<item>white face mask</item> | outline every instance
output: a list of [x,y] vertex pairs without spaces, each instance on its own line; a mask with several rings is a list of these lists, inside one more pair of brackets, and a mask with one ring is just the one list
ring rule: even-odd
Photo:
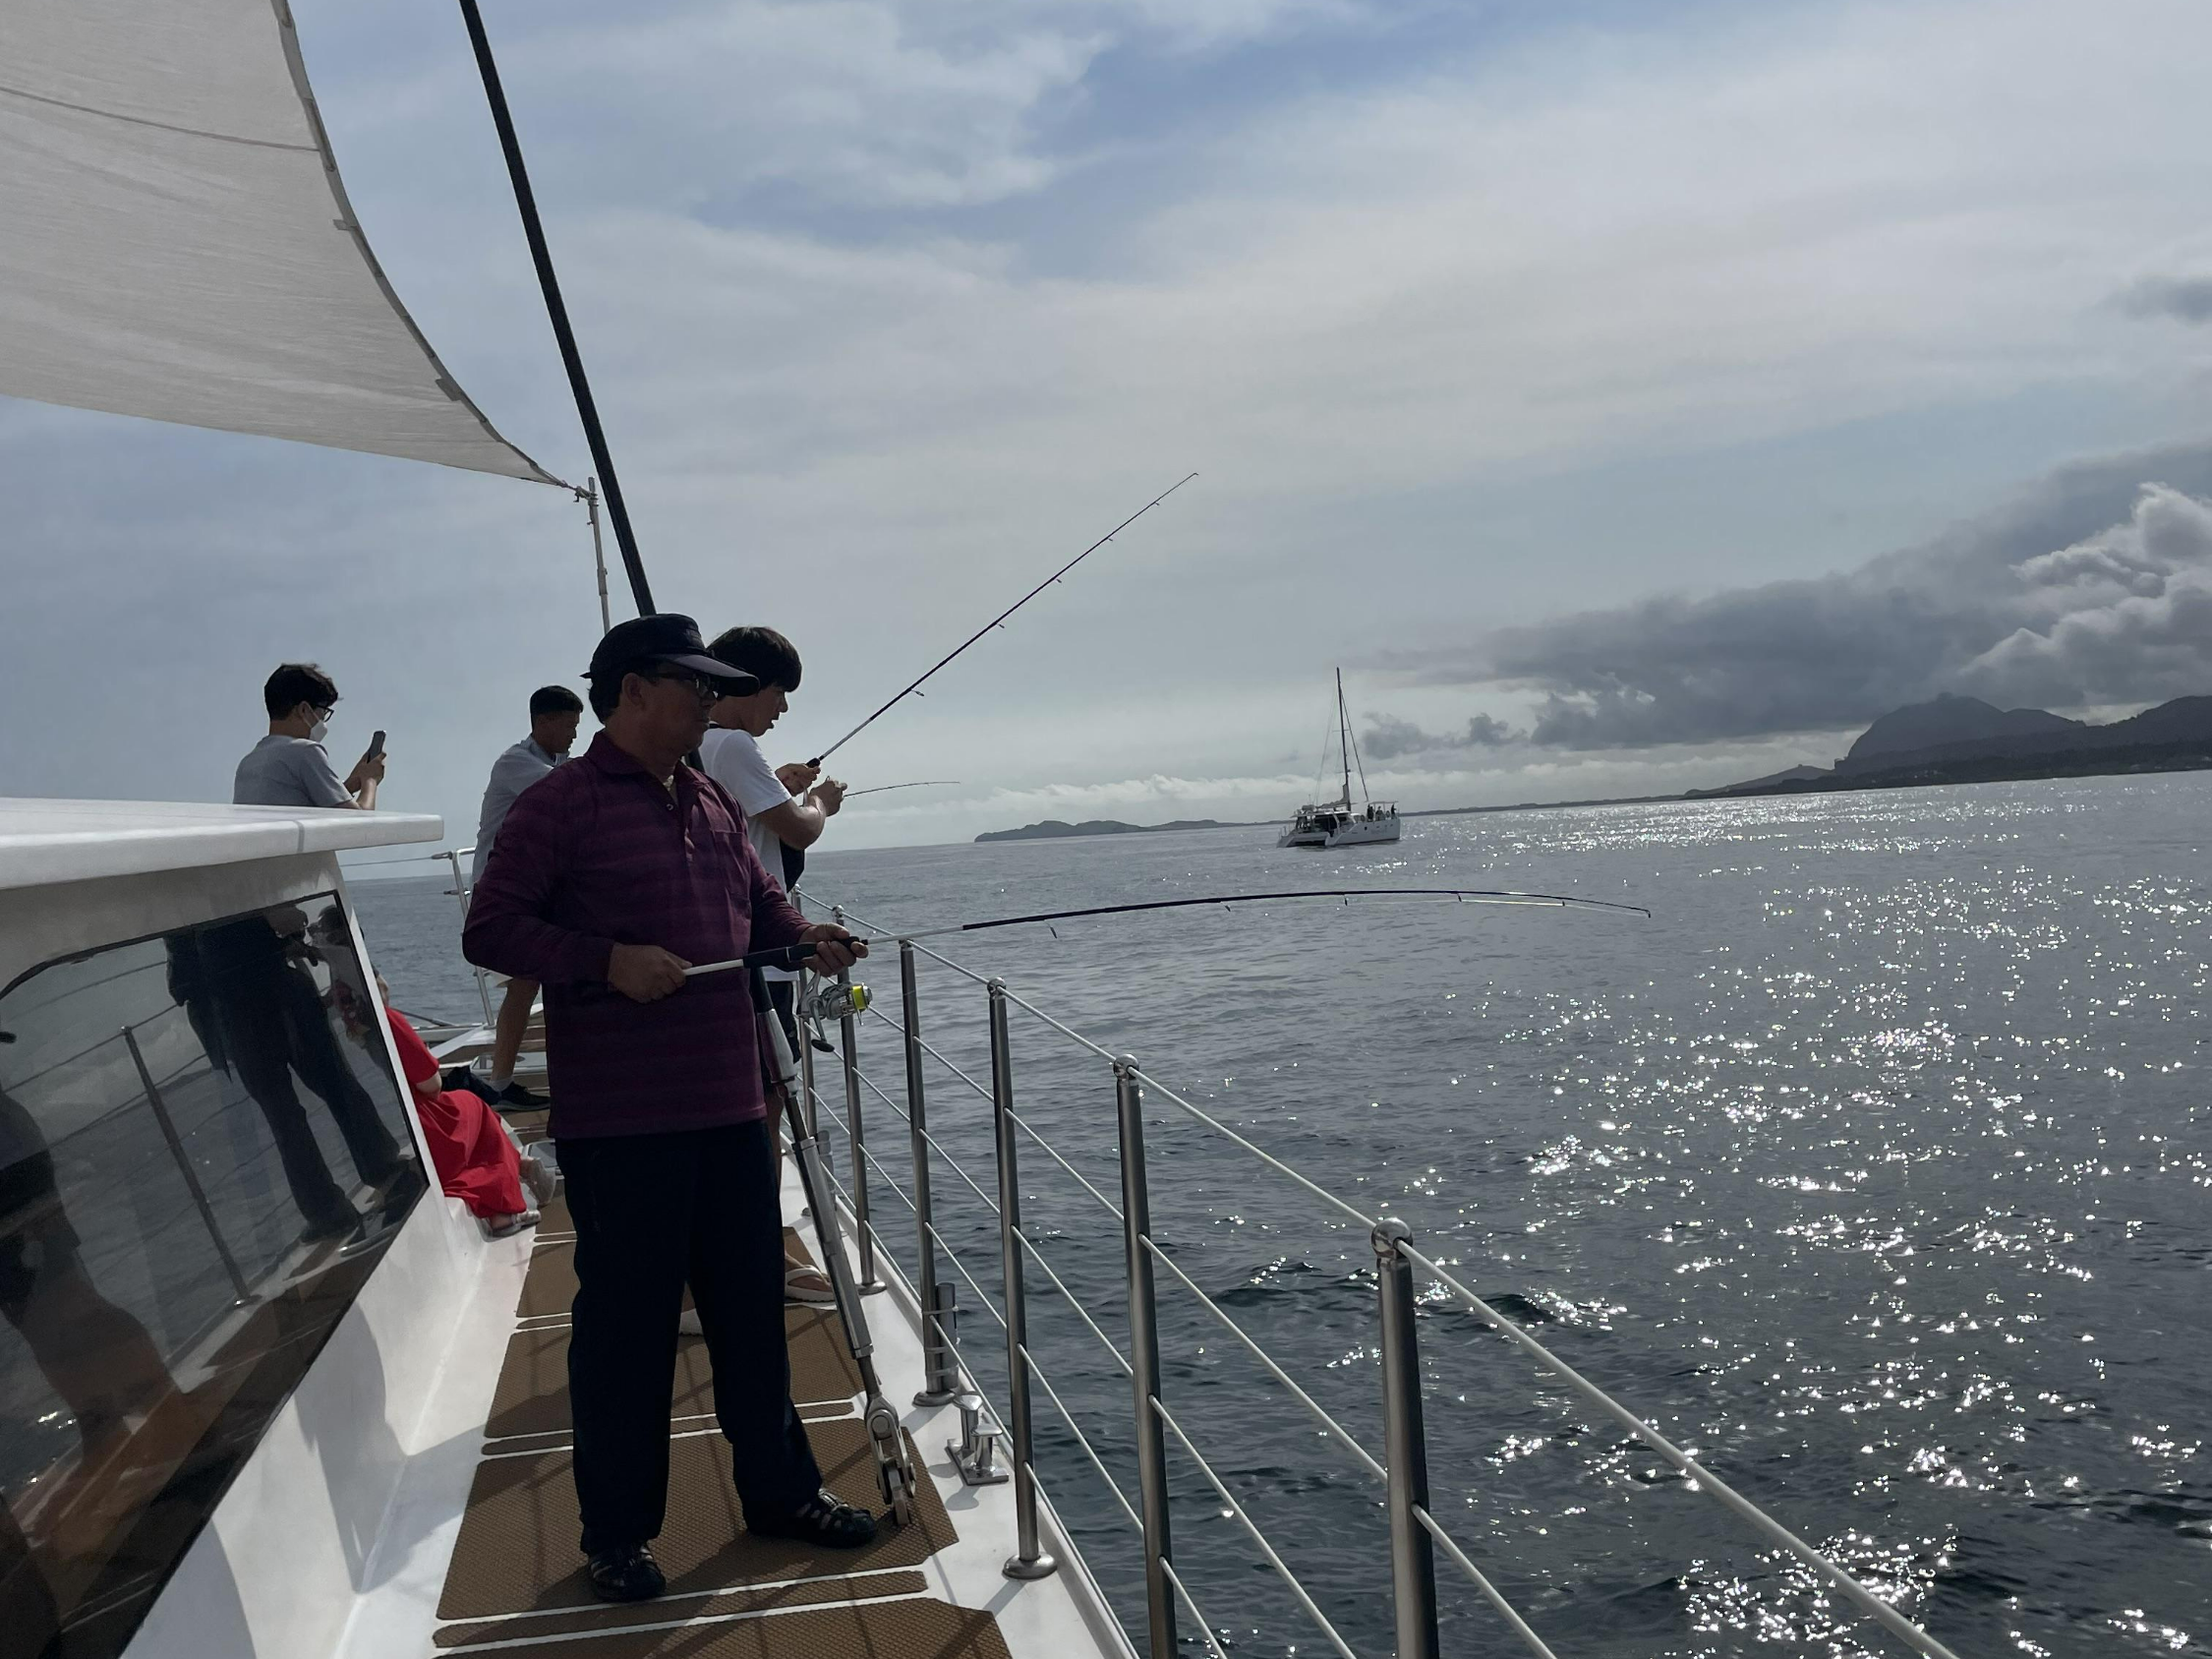
[[309,737],[310,741],[320,743],[325,740],[328,730],[328,722],[324,720],[317,720],[310,728]]

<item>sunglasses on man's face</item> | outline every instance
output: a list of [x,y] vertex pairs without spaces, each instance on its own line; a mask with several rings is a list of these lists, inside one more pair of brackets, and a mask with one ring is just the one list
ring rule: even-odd
[[721,683],[694,672],[670,668],[652,672],[642,672],[641,677],[652,681],[666,681],[681,684],[689,688],[702,703],[710,705],[718,701],[725,694]]

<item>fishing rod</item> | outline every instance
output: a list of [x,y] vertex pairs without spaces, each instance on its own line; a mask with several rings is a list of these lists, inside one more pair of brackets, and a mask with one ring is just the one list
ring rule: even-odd
[[850,800],[873,794],[918,787],[935,787],[959,785],[963,781],[957,780],[926,780],[884,786],[876,786],[866,789],[845,792],[844,800]]
[[914,681],[806,764],[818,768],[830,755],[909,695],[916,694],[923,683],[1051,585],[1059,581],[1078,563],[1197,475],[1193,471],[1131,515],[1007,608]]
[[[1175,909],[1320,899],[1390,898],[1452,899],[1462,903],[1620,912],[1650,918],[1650,910],[1640,906],[1569,896],[1503,890],[1470,890],[1443,888],[1358,888],[1286,891],[1146,901],[1006,917],[906,933],[855,936],[854,942],[862,945],[897,944],[1029,924],[1047,924],[1059,920]],[[734,959],[686,968],[687,978],[738,969],[763,968],[797,969],[815,955],[816,943],[804,942],[747,954]]]

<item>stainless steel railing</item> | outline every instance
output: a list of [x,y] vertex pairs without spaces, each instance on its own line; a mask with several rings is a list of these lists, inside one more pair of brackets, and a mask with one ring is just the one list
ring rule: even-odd
[[[1532,1654],[1556,1656],[1431,1511],[1416,1311],[1421,1277],[1474,1313],[1773,1544],[1805,1565],[1847,1603],[1927,1659],[1958,1656],[1558,1357],[1422,1250],[1402,1219],[1367,1215],[1143,1071],[1135,1059],[1099,1044],[987,977],[910,940],[900,941],[900,1018],[871,1006],[866,1016],[898,1034],[904,1074],[904,1108],[859,1066],[856,1019],[840,1021],[846,1122],[817,1118],[849,1144],[848,1182],[832,1179],[852,1217],[865,1279],[885,1243],[868,1218],[873,1172],[914,1215],[919,1303],[930,1369],[918,1404],[985,1394],[960,1339],[950,1282],[939,1278],[939,1254],[1004,1334],[1006,1391],[991,1433],[1009,1436],[1019,1543],[1004,1571],[1022,1579],[1056,1570],[1040,1543],[1032,1387],[1041,1389],[1140,1540],[1147,1659],[1174,1659],[1182,1610],[1215,1659],[1224,1651],[1175,1561],[1167,1446],[1177,1444],[1331,1648],[1345,1659],[1361,1659],[1163,1397],[1156,1274],[1162,1270],[1259,1362],[1262,1368],[1384,1492],[1395,1647],[1399,1659],[1436,1659],[1440,1651],[1434,1556],[1440,1551]],[[1147,1097],[1165,1102],[1365,1231],[1375,1255],[1384,1449],[1377,1458],[1176,1261],[1153,1233],[1143,1114]],[[1109,1068],[1114,1094],[1120,1203],[1102,1191],[1017,1110],[1009,1011],[1019,1010]],[[1121,1236],[1128,1342],[1125,1353],[1021,1226],[1019,1153],[1026,1137],[1115,1220]],[[1039,1360],[1027,1334],[1029,1269],[1040,1272],[1131,1383],[1137,1494],[1134,1503]],[[918,958],[926,958],[984,988],[991,1080],[978,1081],[922,1035]],[[988,1105],[996,1191],[987,1191],[929,1128],[927,1060]],[[932,1155],[995,1215],[1003,1308],[992,1299],[936,1221]],[[865,1091],[907,1129],[908,1186],[903,1190],[866,1144],[861,1102]],[[834,918],[897,936],[894,931],[838,906]]]

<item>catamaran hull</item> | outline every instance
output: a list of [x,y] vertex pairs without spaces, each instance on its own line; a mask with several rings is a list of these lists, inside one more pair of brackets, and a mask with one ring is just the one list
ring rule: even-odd
[[1301,828],[1287,829],[1278,839],[1278,848],[1305,847],[1328,849],[1350,846],[1397,843],[1400,839],[1400,825],[1395,817],[1373,821],[1357,820],[1328,830]]

